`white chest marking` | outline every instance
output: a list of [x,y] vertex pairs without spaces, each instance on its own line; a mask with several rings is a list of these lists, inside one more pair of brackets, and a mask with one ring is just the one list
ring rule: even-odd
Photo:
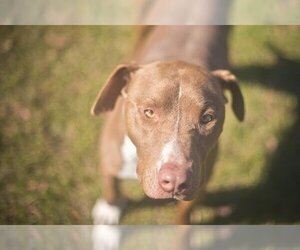
[[125,135],[123,143],[121,147],[121,151],[123,160],[123,165],[121,170],[118,175],[119,178],[122,179],[137,179],[136,169],[137,165],[137,159],[136,148],[135,146],[129,138],[130,137],[126,136]]

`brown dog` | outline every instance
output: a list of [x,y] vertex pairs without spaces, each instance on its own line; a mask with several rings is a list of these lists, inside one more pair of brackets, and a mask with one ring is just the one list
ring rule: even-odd
[[225,115],[225,98],[223,92],[226,88],[232,94],[232,107],[235,114],[241,122],[244,117],[244,103],[242,95],[235,78],[228,70],[219,70],[228,67],[227,54],[227,40],[228,28],[217,26],[206,27],[202,26],[157,26],[146,32],[147,36],[137,48],[133,57],[134,63],[121,65],[116,68],[99,94],[91,111],[95,116],[106,111],[112,111],[108,117],[102,132],[100,151],[101,168],[102,170],[104,199],[98,201],[92,213],[96,224],[113,224],[118,223],[124,203],[118,184],[118,177],[129,176],[128,168],[137,166],[137,176],[141,183],[146,194],[150,197],[156,199],[174,198],[180,200],[176,223],[183,224],[188,224],[192,206],[196,198],[205,187],[210,176],[217,155],[218,147],[217,141],[222,131]]

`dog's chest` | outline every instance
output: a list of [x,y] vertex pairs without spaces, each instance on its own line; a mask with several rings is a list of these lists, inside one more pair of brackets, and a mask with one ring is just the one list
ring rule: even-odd
[[118,174],[118,177],[122,179],[137,179],[136,169],[137,165],[137,159],[136,148],[135,146],[129,138],[130,137],[126,136],[125,135],[123,143],[121,146],[121,151],[123,162],[123,164],[121,170]]

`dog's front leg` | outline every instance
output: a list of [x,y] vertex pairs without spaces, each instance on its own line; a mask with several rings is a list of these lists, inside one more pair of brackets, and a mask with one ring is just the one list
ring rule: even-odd
[[177,206],[177,213],[175,219],[175,224],[180,225],[189,225],[190,223],[191,212],[193,207],[195,203],[194,199],[193,201],[180,201],[178,205]]
[[126,203],[122,197],[120,190],[120,180],[113,175],[107,173],[103,170],[102,177],[102,188],[103,196],[99,199],[97,201],[92,211],[93,221],[95,225],[92,232],[92,237],[95,250],[102,249],[118,249],[120,244],[121,236],[122,233],[120,228],[115,225],[119,224],[121,215]]
[[119,204],[121,198],[120,187],[120,180],[115,176],[111,174],[107,174],[103,173],[102,176],[102,183],[103,197],[109,204],[114,205],[118,205],[118,202]]
[[103,175],[102,185],[103,195],[101,199],[98,199],[92,211],[92,213],[94,224],[110,225],[115,224],[119,224],[120,219],[122,211],[126,204],[125,200],[122,196],[120,192],[119,181],[115,176],[108,174]]
[[204,190],[200,190],[196,196],[197,197],[193,200],[189,201],[180,201],[177,206],[177,213],[175,219],[175,224],[180,225],[187,225],[191,224],[191,213],[194,207],[203,197],[205,192]]

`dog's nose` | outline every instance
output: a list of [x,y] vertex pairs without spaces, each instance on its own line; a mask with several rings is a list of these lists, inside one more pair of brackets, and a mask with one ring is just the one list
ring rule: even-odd
[[158,179],[160,187],[166,192],[176,194],[181,194],[189,189],[189,171],[184,167],[178,166],[174,164],[170,163],[166,163],[162,165],[160,171],[159,169]]

